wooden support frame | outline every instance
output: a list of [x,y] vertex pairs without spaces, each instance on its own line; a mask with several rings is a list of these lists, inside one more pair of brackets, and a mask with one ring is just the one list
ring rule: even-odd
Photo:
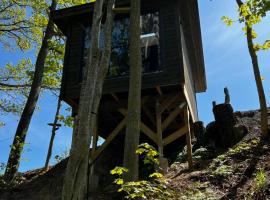
[[162,130],[165,130],[174,119],[182,112],[185,107],[186,103],[184,101],[183,103],[176,107],[172,113],[171,111],[171,114],[166,118],[162,124]]
[[163,103],[161,103],[160,108],[160,112],[162,113],[173,103],[179,98],[179,95],[174,95],[176,96],[170,96],[163,101]]
[[154,116],[153,116],[151,112],[148,108],[148,106],[147,108],[144,104],[142,107],[142,110],[146,115],[150,121],[151,121],[152,125],[156,125],[156,121]]
[[177,139],[185,135],[185,133],[186,135],[188,131],[188,127],[186,126],[185,126],[181,128],[165,138],[163,144],[164,142],[164,146],[168,145]]
[[117,8],[113,8],[113,12],[116,14],[121,14],[130,13],[130,7],[119,7]]
[[187,126],[188,131],[186,135],[187,152],[187,155],[189,167],[191,169],[193,168],[192,151],[191,137],[190,120],[190,114],[188,106],[186,106],[184,114],[185,123]]
[[[154,125],[156,125],[156,131],[154,131],[141,121],[140,124],[140,130],[156,144],[157,144],[160,157],[163,157],[163,151],[164,147],[170,144],[181,137],[185,135],[186,137],[187,151],[189,168],[193,168],[192,155],[191,133],[190,122],[190,116],[189,107],[186,101],[181,103],[176,106],[176,101],[181,97],[178,95],[171,95],[167,98],[156,98],[156,103],[154,117],[148,108],[145,104],[149,98],[149,96],[143,97],[141,102],[142,108],[147,116]],[[91,161],[90,166],[94,165],[93,164],[106,148],[112,141],[113,139],[117,137],[126,125],[127,121],[127,116],[128,112],[126,108],[121,108],[117,110],[122,114],[124,118],[109,135],[104,143],[98,148],[94,145],[91,154]],[[165,138],[163,138],[163,131],[173,122],[180,113],[183,113],[185,125],[179,129],[169,135]],[[173,110],[169,114],[165,120],[162,120],[162,114],[167,108],[172,107],[168,110]],[[95,130],[93,137],[93,144],[97,142],[98,135]],[[160,102],[160,99],[164,100]]]
[[159,155],[161,157],[163,157],[163,142],[162,125],[162,113],[160,111],[160,104],[158,100],[156,103],[156,115],[157,137],[158,139],[157,140]]
[[119,100],[118,96],[114,93],[111,93],[111,95],[115,100],[116,101],[118,102]]
[[162,96],[163,96],[163,93],[160,86],[156,86],[156,89],[159,95]]
[[[150,129],[152,128],[150,128],[142,122],[140,122],[140,128],[143,133],[147,136],[154,142],[157,144],[157,137],[155,132]],[[125,109],[119,109],[119,111],[122,115],[127,116],[127,110]]]
[[91,164],[92,165],[95,161],[101,154],[111,142],[120,132],[125,126],[126,125],[127,117],[125,117],[117,126],[111,133],[104,143],[101,145],[93,155],[92,157]]

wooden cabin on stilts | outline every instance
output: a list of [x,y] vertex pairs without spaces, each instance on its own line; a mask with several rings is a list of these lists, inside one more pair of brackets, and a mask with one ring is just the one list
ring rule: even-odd
[[[206,91],[206,81],[197,0],[142,0],[141,15],[141,42],[141,49],[143,62],[141,112],[141,120],[140,124],[141,132],[140,143],[147,142],[157,148],[161,157],[170,158],[182,147],[185,141],[187,145],[189,166],[192,167],[192,154],[191,141],[193,136],[192,129],[192,124],[198,120],[196,100],[196,93]],[[98,113],[96,130],[93,134],[93,143],[90,155],[92,168],[92,173],[99,173],[100,167],[94,167],[106,150],[107,161],[121,161],[123,154],[125,127],[127,120],[127,112],[129,73],[129,0],[116,0],[115,15],[112,37],[112,52],[109,70],[104,85],[100,107]],[[53,13],[54,22],[61,30],[66,37],[66,46],[61,93],[61,99],[72,107],[73,115],[76,116],[79,103],[79,97],[84,68],[87,57],[87,49],[91,48],[90,35],[94,3],[90,3],[79,6],[58,10]],[[120,163],[105,164],[104,160],[102,169],[111,169]],[[105,42],[101,32],[100,42],[101,48]],[[99,138],[103,138],[103,143],[99,146]],[[114,158],[116,151],[118,157]]]

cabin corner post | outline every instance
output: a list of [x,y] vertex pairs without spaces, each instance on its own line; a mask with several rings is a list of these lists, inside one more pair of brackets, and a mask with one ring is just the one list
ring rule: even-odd
[[184,113],[184,117],[185,123],[187,127],[186,139],[187,151],[187,156],[189,168],[192,169],[193,167],[192,150],[191,135],[190,118],[190,112],[187,104],[185,107]]

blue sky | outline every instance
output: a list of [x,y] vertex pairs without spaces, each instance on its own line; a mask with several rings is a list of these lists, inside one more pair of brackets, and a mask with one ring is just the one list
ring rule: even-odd
[[[232,27],[227,27],[221,22],[220,18],[224,15],[231,17],[236,17],[236,5],[234,0],[228,0],[224,1],[216,0],[212,1],[208,0],[198,0],[200,11],[203,42],[206,71],[208,86],[207,92],[203,93],[197,95],[199,114],[200,119],[206,123],[210,122],[213,118],[212,111],[212,101],[214,100],[221,104],[224,100],[223,88],[226,86],[230,89],[232,103],[235,110],[242,110],[257,109],[259,106],[255,83],[250,58],[248,52],[245,38],[240,25],[236,24]],[[40,167],[44,165],[50,138],[51,128],[46,124],[53,121],[57,101],[56,97],[45,93],[40,99],[39,103],[40,109],[36,111],[32,120],[27,137],[27,145],[25,149],[21,163],[20,170],[23,171]],[[10,115],[6,116],[0,116],[0,120],[4,119],[6,123],[5,127],[0,129],[0,162],[6,162],[8,157],[9,150],[9,146],[12,142],[12,138],[15,132],[18,121],[18,117]],[[61,154],[69,149],[71,141],[71,135],[72,129],[63,127],[57,132],[53,154]],[[269,96],[270,92],[270,68],[269,55],[270,51],[259,53],[259,58],[262,75],[265,77],[264,85],[268,101],[270,100]],[[23,55],[20,53],[7,52],[0,48],[0,67],[11,60],[14,64]],[[270,30],[269,25],[270,18],[268,16],[256,29],[259,35],[260,41],[270,39],[269,34]]]

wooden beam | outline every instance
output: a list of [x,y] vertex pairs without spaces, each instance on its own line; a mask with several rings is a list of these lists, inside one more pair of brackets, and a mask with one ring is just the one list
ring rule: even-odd
[[94,161],[95,163],[95,161],[101,154],[105,149],[112,141],[120,132],[125,126],[126,125],[127,117],[125,117],[117,126],[111,133],[105,141],[97,150],[94,154],[93,153],[91,164],[90,164],[91,166]]
[[156,106],[156,122],[157,126],[156,124],[157,130],[157,136],[159,155],[161,157],[163,157],[163,142],[162,127],[162,116],[160,112],[159,113],[160,108],[160,104],[159,101],[157,101]]
[[185,126],[181,128],[165,138],[163,141],[164,146],[165,146],[171,143],[177,139],[185,135],[188,131],[188,128],[189,127]]
[[192,151],[191,137],[190,122],[190,114],[188,106],[186,106],[186,109],[184,113],[185,123],[187,125],[188,131],[186,135],[187,152],[187,155],[189,167],[191,169],[193,168]]
[[[126,116],[128,113],[127,109],[123,108],[119,108],[118,111],[124,116]],[[145,96],[142,98],[141,105],[142,106],[144,106],[146,102],[149,98],[149,96]]]
[[[158,144],[157,138],[157,134],[153,131],[146,125],[142,122],[140,122],[140,127],[141,131],[153,141],[157,144]],[[118,110],[122,115],[127,116],[127,110],[125,109],[120,109]]]
[[185,107],[186,103],[184,101],[183,103],[176,107],[173,112],[171,112],[169,116],[166,118],[162,124],[162,130],[165,130],[169,125],[177,116]]
[[117,14],[128,13],[130,13],[130,7],[119,7],[117,8],[113,8],[113,12]]
[[157,144],[158,144],[157,136],[158,135],[154,132],[147,126],[142,122],[140,122],[140,127],[141,131],[153,141]]
[[160,96],[163,96],[163,93],[160,86],[156,86],[156,89]]
[[118,96],[114,93],[111,93],[112,97],[118,102],[119,100]]
[[171,96],[167,98],[162,102],[164,103],[161,103],[160,110],[161,114],[162,113],[174,102],[179,98],[179,95],[174,95],[176,96]]

